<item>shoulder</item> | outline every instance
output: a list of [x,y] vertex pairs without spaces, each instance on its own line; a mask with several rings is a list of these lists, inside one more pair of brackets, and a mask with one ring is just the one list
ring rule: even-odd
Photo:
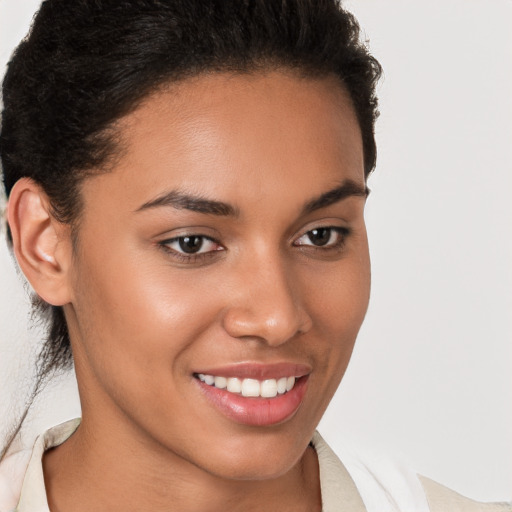
[[22,511],[27,512],[35,510],[45,510],[46,495],[42,467],[42,459],[44,451],[62,443],[74,432],[80,423],[80,419],[75,419],[51,428],[36,438],[32,448],[13,453],[4,459],[0,464],[0,512]]
[[420,475],[419,478],[424,489],[430,508],[430,512],[512,512],[512,503],[483,503],[475,501],[465,497],[446,487],[432,480]]
[[[336,455],[317,432],[311,441],[318,455],[322,493],[322,499],[326,499],[332,508],[327,507],[326,512],[330,510],[339,510],[340,505],[346,505],[345,492],[340,492],[341,488],[353,486],[360,497],[361,504],[357,507],[348,509],[367,512],[512,512],[511,503],[479,503],[464,497],[449,489],[429,479],[419,475],[397,459],[347,444]],[[333,484],[333,480],[339,480],[338,485]]]
[[[345,498],[346,488],[352,488],[358,494],[360,503],[357,508],[347,508],[351,510],[365,512],[430,512],[427,500],[421,484],[416,474],[394,460],[374,452],[370,452],[354,445],[344,443],[341,450],[337,445],[338,455],[334,453],[317,432],[312,441],[317,452],[319,464],[322,495],[322,500],[332,504],[325,512],[332,510],[336,511],[340,510],[340,506],[348,506]],[[332,483],[333,479],[341,480],[337,486]]]

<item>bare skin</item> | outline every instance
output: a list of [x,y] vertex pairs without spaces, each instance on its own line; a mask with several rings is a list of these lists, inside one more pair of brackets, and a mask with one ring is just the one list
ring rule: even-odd
[[[157,92],[119,123],[123,151],[113,170],[87,179],[82,185],[83,209],[76,248],[71,244],[70,229],[52,220],[45,195],[30,180],[20,180],[10,196],[9,215],[18,261],[37,292],[50,303],[63,305],[70,332],[83,411],[82,423],[73,437],[44,456],[44,473],[51,512],[98,510],[151,511],[312,511],[321,509],[318,462],[309,442],[346,369],[368,302],[370,282],[369,258],[364,220],[365,186],[360,130],[348,95],[334,78],[306,79],[278,71],[263,74],[202,76]],[[278,363],[308,368],[300,405],[282,421],[263,425],[248,424],[227,415],[208,398],[197,374],[245,363],[260,369]],[[199,211],[197,198],[223,206],[216,213]],[[191,255],[182,248],[185,237],[196,240],[198,251]]]

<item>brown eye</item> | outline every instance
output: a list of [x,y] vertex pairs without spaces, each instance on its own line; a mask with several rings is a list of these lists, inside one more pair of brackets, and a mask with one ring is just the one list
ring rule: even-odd
[[293,245],[299,246],[316,248],[328,250],[328,249],[335,248],[342,246],[350,232],[348,228],[328,226],[329,227],[321,227],[310,230],[301,236]]
[[188,256],[202,256],[223,250],[223,247],[216,241],[204,235],[198,235],[192,234],[177,237],[160,242],[159,245],[163,247],[168,252],[177,256],[187,257]]
[[330,242],[332,229],[330,228],[318,228],[308,232],[307,235],[312,244],[316,246],[323,246]]
[[199,252],[203,245],[204,238],[200,236],[187,236],[178,238],[178,243],[179,247],[184,253],[189,254],[193,254]]

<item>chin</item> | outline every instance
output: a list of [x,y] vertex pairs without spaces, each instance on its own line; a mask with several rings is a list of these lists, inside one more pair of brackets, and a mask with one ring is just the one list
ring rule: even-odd
[[244,457],[240,457],[236,460],[211,469],[209,472],[220,478],[228,480],[245,481],[261,481],[277,479],[290,471],[302,457],[303,453],[298,454],[290,454],[280,459],[273,456],[269,462],[268,454],[262,454],[260,460],[248,459]]
[[[252,433],[252,435],[236,440],[232,438],[224,445],[219,453],[210,453],[207,464],[204,468],[210,473],[225,479],[244,481],[255,481],[276,479],[288,473],[298,462],[304,454],[309,444],[311,436],[295,434],[286,429],[282,429],[277,435],[262,431]],[[216,464],[211,464],[214,459]]]

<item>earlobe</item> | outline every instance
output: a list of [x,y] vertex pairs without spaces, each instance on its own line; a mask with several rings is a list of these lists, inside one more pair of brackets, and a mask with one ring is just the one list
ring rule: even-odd
[[13,241],[13,249],[20,268],[36,293],[44,300],[53,305],[64,305],[70,301],[68,271],[71,258],[71,246],[68,226],[58,222],[52,215],[48,197],[40,186],[29,178],[21,178],[14,186],[10,194],[8,204],[8,219]]

